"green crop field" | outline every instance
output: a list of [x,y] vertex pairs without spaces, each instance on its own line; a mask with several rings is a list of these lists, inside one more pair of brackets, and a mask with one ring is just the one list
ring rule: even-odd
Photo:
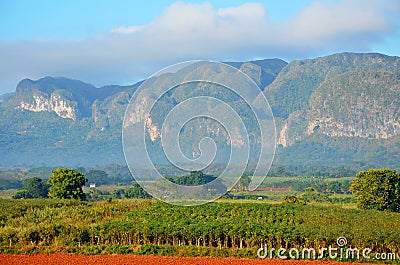
[[5,253],[50,253],[62,251],[74,253],[96,254],[103,253],[122,253],[176,255],[203,255],[257,257],[257,250],[262,243],[277,248],[300,248],[311,247],[318,248],[335,244],[338,237],[343,236],[347,238],[349,246],[360,248],[370,248],[375,252],[385,252],[396,253],[400,252],[400,213],[342,208],[336,205],[299,205],[283,203],[273,204],[260,201],[255,202],[226,200],[190,207],[174,206],[154,200],[114,200],[110,202],[83,202],[71,200],[41,199],[17,200],[0,199],[0,252]]

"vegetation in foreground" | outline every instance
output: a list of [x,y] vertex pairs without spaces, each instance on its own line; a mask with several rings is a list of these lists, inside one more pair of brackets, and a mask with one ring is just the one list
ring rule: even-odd
[[74,200],[40,199],[30,200],[0,200],[0,249],[2,253],[44,253],[60,251],[89,254],[122,253],[195,256],[200,255],[256,257],[257,250],[261,244],[265,243],[276,248],[282,247],[287,248],[321,247],[336,244],[336,239],[340,236],[346,236],[349,246],[361,248],[369,247],[375,252],[383,252],[400,253],[400,214],[373,210],[347,209],[335,206],[300,205],[296,204],[236,203],[216,202],[194,207],[184,207],[174,206],[150,199],[128,200],[114,200],[110,202],[85,202]]
[[[334,180],[319,185],[329,188],[322,193],[317,190],[318,185],[308,187],[303,194],[287,193],[278,203],[270,204],[263,200],[258,202],[245,200],[236,200],[234,196],[227,196],[224,200],[199,206],[187,207],[174,206],[151,199],[120,200],[115,198],[149,197],[137,183],[127,190],[119,189],[113,191],[114,200],[108,196],[106,201],[96,201],[94,190],[90,189],[90,194],[85,194],[82,187],[87,181],[83,174],[71,169],[62,168],[52,170],[52,175],[46,183],[38,178],[25,179],[23,183],[24,189],[18,191],[14,198],[23,198],[18,200],[0,200],[0,253],[40,253],[65,252],[89,254],[122,253],[192,256],[204,255],[209,256],[219,256],[256,257],[259,246],[266,244],[272,248],[299,249],[310,248],[319,249],[324,247],[335,246],[337,238],[343,236],[348,239],[347,247],[362,249],[369,248],[375,253],[400,253],[400,212],[399,190],[400,184],[400,176],[395,170],[383,169],[373,169],[359,172],[351,185],[348,180],[340,181]],[[170,179],[184,185],[197,185],[212,177],[197,171],[187,175]],[[345,193],[351,187],[359,209],[341,207],[352,196],[343,194],[345,198],[331,197],[330,193]],[[237,194],[245,191],[249,181],[249,177],[243,176],[233,191]]]

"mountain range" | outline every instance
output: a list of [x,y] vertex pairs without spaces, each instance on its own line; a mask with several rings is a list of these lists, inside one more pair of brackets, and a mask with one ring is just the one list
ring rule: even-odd
[[[260,88],[260,96],[253,102],[255,106],[262,107],[260,97],[263,92],[270,104],[276,122],[277,146],[274,165],[285,165],[380,167],[385,166],[400,169],[400,57],[373,53],[341,53],[312,59],[297,60],[289,63],[279,59],[269,59],[246,62],[227,62],[247,74]],[[0,166],[80,166],[92,166],[113,163],[124,164],[121,138],[122,124],[126,108],[132,95],[142,82],[127,86],[110,85],[99,88],[87,83],[62,77],[45,77],[35,81],[26,78],[17,85],[15,92],[0,96]],[[189,151],[194,148],[193,139],[199,139],[208,133],[213,137],[225,138],[224,134],[218,134],[215,125],[205,123],[205,128],[182,138]],[[173,93],[167,101],[167,106],[172,107],[189,96],[204,88],[199,85],[184,91]],[[158,133],[154,134],[157,123],[157,117],[153,117],[153,123],[148,132],[152,141],[159,141]],[[223,92],[215,92],[221,97],[226,97]]]

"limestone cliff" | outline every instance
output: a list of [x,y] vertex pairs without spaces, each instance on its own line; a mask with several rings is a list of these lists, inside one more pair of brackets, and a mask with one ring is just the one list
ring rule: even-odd
[[15,107],[16,109],[27,110],[35,112],[47,111],[51,112],[55,112],[58,116],[62,118],[66,118],[76,120],[79,112],[77,102],[67,100],[56,94],[51,94],[50,97],[47,97],[39,95],[33,95],[33,102],[27,102],[23,100]]

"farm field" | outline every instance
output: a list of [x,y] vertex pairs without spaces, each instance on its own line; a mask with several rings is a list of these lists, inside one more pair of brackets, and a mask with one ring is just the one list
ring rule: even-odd
[[[337,246],[337,237],[346,237],[348,247],[371,248],[373,253],[400,253],[400,214],[370,210],[362,210],[351,208],[344,208],[339,205],[309,205],[282,203],[269,203],[262,201],[251,202],[244,200],[224,200],[193,207],[184,207],[174,206],[151,199],[129,199],[94,202],[50,199],[8,200],[0,199],[0,254],[55,254],[59,255],[68,253],[90,255],[90,259],[97,259],[96,255],[123,254],[147,257],[151,255],[159,256],[241,258],[236,261],[240,263],[242,258],[250,258],[251,262],[267,264],[269,259],[261,260],[257,259],[257,251],[263,243],[275,248],[299,248],[297,249]],[[200,258],[199,264],[212,264],[205,258],[204,263]],[[359,261],[354,257],[340,261]],[[285,264],[313,264],[311,263],[281,263]],[[14,256],[1,256],[11,260]],[[29,257],[21,255],[21,261]],[[398,258],[387,262],[397,262]],[[188,264],[193,264],[189,259]]]
[[0,264],[4,265],[13,264],[40,265],[56,265],[60,264],[71,265],[78,265],[83,264],[87,265],[91,264],[106,265],[141,264],[152,265],[174,265],[178,264],[215,265],[293,265],[344,265],[348,264],[355,265],[369,265],[366,263],[346,263],[330,261],[285,261],[277,259],[269,260],[254,259],[232,258],[199,257],[183,257],[161,256],[146,256],[124,255],[91,255],[93,256],[79,255],[53,254],[19,255],[6,255],[2,254],[0,257]]

